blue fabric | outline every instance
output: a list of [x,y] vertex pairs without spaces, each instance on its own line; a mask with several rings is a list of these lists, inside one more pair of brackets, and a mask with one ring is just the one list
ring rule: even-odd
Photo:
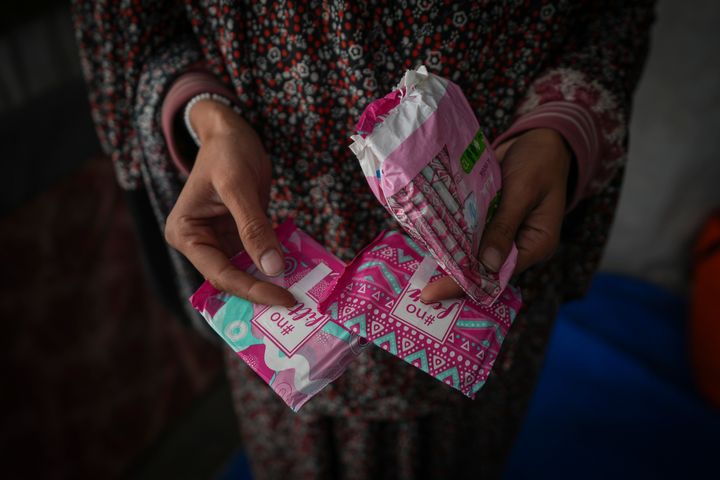
[[687,355],[686,314],[687,305],[683,298],[641,281],[602,273],[596,277],[586,298],[563,307],[557,320],[541,376],[524,425],[509,460],[505,480],[525,479],[666,478],[720,478],[720,413],[703,402],[694,391]]
[[252,474],[248,460],[243,450],[238,450],[231,458],[221,471],[215,476],[215,480],[252,480]]

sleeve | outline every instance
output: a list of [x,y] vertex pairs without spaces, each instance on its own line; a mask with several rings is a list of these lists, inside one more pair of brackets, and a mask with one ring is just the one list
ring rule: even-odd
[[494,141],[495,146],[526,130],[543,127],[556,130],[565,138],[574,153],[576,174],[569,204],[570,209],[579,201],[603,190],[626,160],[629,116],[632,104],[632,95],[637,85],[649,47],[650,28],[654,20],[654,0],[618,1],[594,2],[580,13],[569,34],[564,47],[545,70],[532,82],[525,97],[516,111],[516,117],[510,128]]
[[113,161],[119,183],[126,191],[142,187],[143,154],[140,137],[143,133],[140,123],[151,112],[159,111],[159,105],[173,80],[202,58],[183,3],[172,0],[151,0],[120,2],[109,0],[72,0],[72,13],[83,73],[88,86],[91,109],[97,133],[104,151]]
[[[162,103],[175,79],[199,65],[206,66],[206,59],[189,19],[190,14],[183,2],[172,0],[73,0],[72,13],[83,73],[87,83],[93,118],[104,151],[113,161],[118,182],[127,194],[140,230],[145,252],[152,252],[147,261],[154,276],[162,280],[160,296],[168,299],[174,311],[185,313],[184,317],[200,332],[207,333],[207,325],[186,300],[203,279],[190,263],[162,240],[161,231],[183,185],[182,174],[173,163],[162,130]],[[177,295],[165,295],[169,288]]]

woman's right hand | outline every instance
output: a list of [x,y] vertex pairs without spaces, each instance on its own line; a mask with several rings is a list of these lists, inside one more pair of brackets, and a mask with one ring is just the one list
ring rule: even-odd
[[212,285],[218,289],[259,304],[293,306],[296,302],[291,292],[268,282],[261,281],[232,265],[229,258],[243,248],[248,253],[260,271],[269,276],[279,276],[284,270],[284,260],[281,248],[265,212],[269,197],[271,174],[270,161],[258,136],[251,126],[229,107],[211,100],[201,100],[192,107],[190,121],[200,140],[201,146],[189,177],[167,219],[164,235],[168,243],[182,253]]

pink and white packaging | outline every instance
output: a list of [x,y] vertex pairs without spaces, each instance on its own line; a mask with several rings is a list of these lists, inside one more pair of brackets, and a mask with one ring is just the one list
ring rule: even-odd
[[475,302],[491,305],[505,289],[516,263],[517,252],[515,245],[499,272],[487,271],[477,258],[479,244],[485,225],[498,203],[501,185],[501,170],[493,152],[482,133],[473,111],[457,85],[448,80],[429,73],[424,66],[407,72],[394,91],[369,105],[360,118],[351,148],[357,157],[371,189],[382,204],[393,214],[405,231],[428,250],[437,262],[463,289]]
[[522,303],[519,292],[512,287],[508,287],[492,306],[483,305],[466,298],[426,304],[420,301],[420,293],[425,285],[445,274],[438,269],[434,258],[407,236],[397,231],[389,231],[382,234],[361,252],[346,268],[328,297],[320,302],[320,312],[329,314],[334,322],[458,390],[473,399],[487,379],[506,335]]
[[339,377],[360,352],[365,343],[359,336],[352,334],[330,321],[329,316],[320,314],[317,309],[318,302],[329,293],[344,268],[343,262],[329,252],[288,220],[275,230],[285,254],[285,270],[282,276],[269,278],[257,270],[249,256],[244,251],[233,258],[232,263],[239,268],[263,280],[288,288],[299,302],[293,308],[259,305],[217,290],[207,281],[190,298],[193,307],[201,313],[210,325],[239,356],[295,411],[331,382]]

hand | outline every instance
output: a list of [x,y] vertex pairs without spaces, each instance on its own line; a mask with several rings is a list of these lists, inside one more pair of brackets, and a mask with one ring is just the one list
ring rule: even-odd
[[[496,152],[502,171],[503,178],[502,195],[498,210],[483,234],[480,247],[480,260],[488,270],[498,272],[510,251],[514,240],[518,249],[518,257],[514,273],[519,273],[536,263],[550,258],[558,246],[566,205],[567,182],[572,158],[571,151],[559,133],[549,129],[534,129],[523,133],[501,144]],[[421,295],[423,301],[431,302],[462,296],[464,291],[449,277],[443,277],[425,287]]]
[[167,219],[164,235],[168,243],[182,253],[212,285],[218,289],[259,304],[292,306],[296,303],[291,293],[280,287],[257,279],[233,266],[228,258],[244,248],[261,271],[269,276],[277,276],[285,270],[282,251],[265,212],[269,197],[271,170],[270,161],[255,131],[230,108],[212,100],[202,100],[192,108],[190,120],[200,139],[201,145],[194,165],[187,181]]

